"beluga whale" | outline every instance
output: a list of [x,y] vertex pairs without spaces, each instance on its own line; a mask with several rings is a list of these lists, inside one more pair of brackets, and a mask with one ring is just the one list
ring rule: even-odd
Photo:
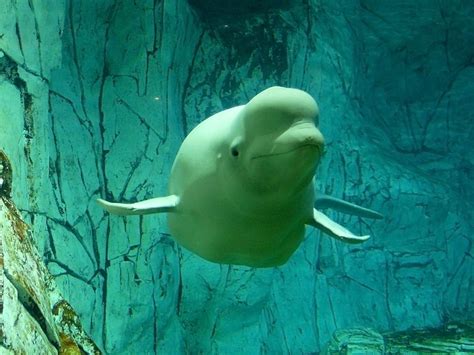
[[343,212],[370,218],[382,218],[379,213],[333,197],[320,195],[318,203],[314,185],[315,172],[324,151],[324,139],[318,127],[319,119],[319,107],[311,95],[299,89],[279,87],[271,87],[256,95],[246,104],[221,111],[204,120],[191,131],[180,146],[171,170],[167,195],[133,203],[113,203],[98,198],[98,203],[110,213],[120,215],[141,215],[155,213],[166,213],[170,234],[180,245],[207,260],[215,263],[244,265],[252,267],[273,267],[285,264],[301,243],[305,234],[305,226],[311,226],[330,236],[347,243],[361,243],[368,239],[369,235],[358,236],[332,220],[318,209],[332,208]]

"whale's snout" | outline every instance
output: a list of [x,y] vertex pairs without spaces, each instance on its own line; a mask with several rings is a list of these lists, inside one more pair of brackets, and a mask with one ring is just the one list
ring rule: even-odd
[[275,146],[278,151],[291,151],[296,149],[305,147],[312,148],[318,152],[320,156],[324,149],[324,138],[322,134],[313,122],[305,121],[301,121],[295,123],[275,140]]
[[323,154],[322,153],[324,149],[324,138],[321,132],[317,128],[313,126],[312,128],[308,128],[306,129],[302,132],[301,133],[300,137],[298,137],[298,133],[297,131],[295,135],[297,144],[312,146],[316,147],[321,154]]

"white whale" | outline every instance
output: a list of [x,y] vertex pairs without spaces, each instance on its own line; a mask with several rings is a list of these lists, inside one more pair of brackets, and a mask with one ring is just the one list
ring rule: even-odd
[[[111,213],[122,215],[145,214],[167,212],[170,232],[179,244],[205,259],[216,263],[239,264],[254,267],[270,267],[284,264],[300,245],[305,233],[305,225],[310,225],[337,239],[350,243],[359,243],[367,240],[369,236],[356,236],[313,207],[319,203],[315,198],[313,178],[323,150],[324,143],[323,136],[315,125],[318,121],[319,109],[314,99],[304,91],[280,87],[271,87],[255,96],[249,103],[219,112],[199,124],[184,140],[176,156],[169,181],[169,195],[129,204],[112,203],[98,198],[98,203]],[[345,212],[371,218],[381,218],[379,213],[324,195],[320,200],[321,207],[339,209]]]

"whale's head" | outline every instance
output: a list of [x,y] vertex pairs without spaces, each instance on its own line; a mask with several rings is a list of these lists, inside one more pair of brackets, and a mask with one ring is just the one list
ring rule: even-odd
[[317,127],[319,120],[319,109],[314,99],[308,94],[301,90],[279,87],[272,87],[255,96],[239,113],[240,133],[229,142],[228,150],[236,173],[246,188],[263,195],[270,194],[276,194],[283,197],[296,193],[310,184],[323,152],[324,144],[323,136]]

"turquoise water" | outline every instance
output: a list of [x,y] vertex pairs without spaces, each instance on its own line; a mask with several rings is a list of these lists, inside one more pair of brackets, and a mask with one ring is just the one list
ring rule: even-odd
[[[13,200],[31,226],[40,252],[64,295],[79,314],[84,327],[104,353],[122,354],[185,353],[240,354],[321,353],[336,331],[359,327],[375,330],[366,337],[381,345],[380,333],[439,327],[450,322],[474,320],[473,214],[473,152],[474,6],[463,1],[338,1],[299,0],[242,2],[193,0],[119,1],[63,0],[49,4],[32,1],[5,1],[0,4],[0,146],[13,166]],[[359,235],[372,235],[364,244],[348,245],[307,227],[306,236],[286,264],[271,269],[211,263],[180,246],[171,235],[164,214],[121,217],[107,215],[95,202],[98,197],[128,203],[166,195],[173,161],[184,138],[204,119],[225,109],[246,103],[260,91],[275,85],[302,89],[319,103],[319,128],[325,139],[325,150],[317,169],[314,190],[383,213],[384,220],[372,220],[327,210],[328,217]],[[212,216],[212,207],[204,200],[202,210]]]

